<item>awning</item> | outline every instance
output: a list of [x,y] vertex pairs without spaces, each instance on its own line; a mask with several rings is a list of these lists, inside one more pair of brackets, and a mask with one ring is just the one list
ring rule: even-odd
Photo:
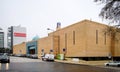
[[28,49],[35,49],[35,47],[31,47]]

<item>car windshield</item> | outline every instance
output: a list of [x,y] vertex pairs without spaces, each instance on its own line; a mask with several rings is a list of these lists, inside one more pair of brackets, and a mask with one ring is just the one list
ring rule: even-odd
[[5,55],[0,56],[3,58],[7,58],[9,56]]
[[112,62],[108,62],[111,63],[119,63],[119,61],[110,61]]

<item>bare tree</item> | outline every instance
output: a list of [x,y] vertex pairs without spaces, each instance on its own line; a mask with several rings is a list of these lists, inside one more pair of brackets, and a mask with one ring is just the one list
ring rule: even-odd
[[106,34],[110,36],[111,38],[111,42],[109,43],[111,43],[109,56],[113,57],[112,58],[113,61],[114,52],[115,50],[114,51],[115,47],[115,43],[120,40],[120,37],[117,35],[120,34],[120,27],[119,29],[120,23],[120,0],[94,0],[94,2],[98,2],[104,5],[103,8],[102,7],[100,14],[98,15],[104,19],[109,20],[110,23],[117,23],[117,25],[113,26],[109,26],[106,28],[105,29],[104,34]]
[[110,21],[110,22],[114,22],[119,24],[120,26],[120,0],[94,0],[94,2],[99,2],[105,6],[102,8],[100,14],[98,15],[104,19],[106,19]]

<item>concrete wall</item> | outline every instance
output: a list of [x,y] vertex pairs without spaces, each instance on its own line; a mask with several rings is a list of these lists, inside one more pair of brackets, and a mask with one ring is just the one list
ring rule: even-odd
[[91,57],[104,57],[109,55],[109,50],[110,52],[109,48],[110,50],[110,40],[111,42],[110,35],[109,37],[106,33],[105,35],[105,30],[107,26],[96,22],[87,21],[86,24],[87,25],[86,32],[86,37],[87,35],[86,39],[87,43],[86,41],[86,56]]
[[120,58],[120,33],[117,33],[115,41],[115,47],[113,51],[114,51],[114,55],[115,57],[119,56]]
[[14,45],[13,50],[13,54],[26,54],[26,43],[24,42],[20,44]]
[[85,56],[85,40],[86,36],[85,33],[86,31],[85,26],[83,22],[80,22],[80,24],[78,23],[74,24],[63,29],[59,32],[60,38],[60,53],[63,53],[63,48],[66,48],[67,52],[66,50],[66,56],[69,57],[76,57]]
[[38,41],[38,55],[40,59],[41,57],[41,50],[44,49],[44,53],[49,53],[51,48],[52,42],[52,38],[50,37],[43,37],[45,38],[40,38]]
[[115,45],[114,50],[112,46],[111,48],[111,41],[112,41],[110,36],[107,34],[105,34],[105,30],[107,27],[108,26],[100,23],[99,23],[87,20],[83,20],[83,21],[73,24],[72,25],[54,32],[54,35],[59,36],[59,42],[58,47],[60,51],[60,53],[63,53],[63,48],[66,48],[67,49],[66,56],[69,57],[105,57],[109,56],[110,52],[113,56],[120,56],[120,51],[118,47],[120,46],[118,42],[115,41]]

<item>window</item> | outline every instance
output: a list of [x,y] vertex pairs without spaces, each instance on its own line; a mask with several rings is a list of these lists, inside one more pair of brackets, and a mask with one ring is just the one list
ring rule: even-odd
[[106,46],[106,31],[104,34],[104,43]]
[[67,33],[65,33],[65,48],[67,48]]
[[98,30],[96,30],[96,44],[98,44]]
[[73,31],[73,45],[75,45],[75,31]]

